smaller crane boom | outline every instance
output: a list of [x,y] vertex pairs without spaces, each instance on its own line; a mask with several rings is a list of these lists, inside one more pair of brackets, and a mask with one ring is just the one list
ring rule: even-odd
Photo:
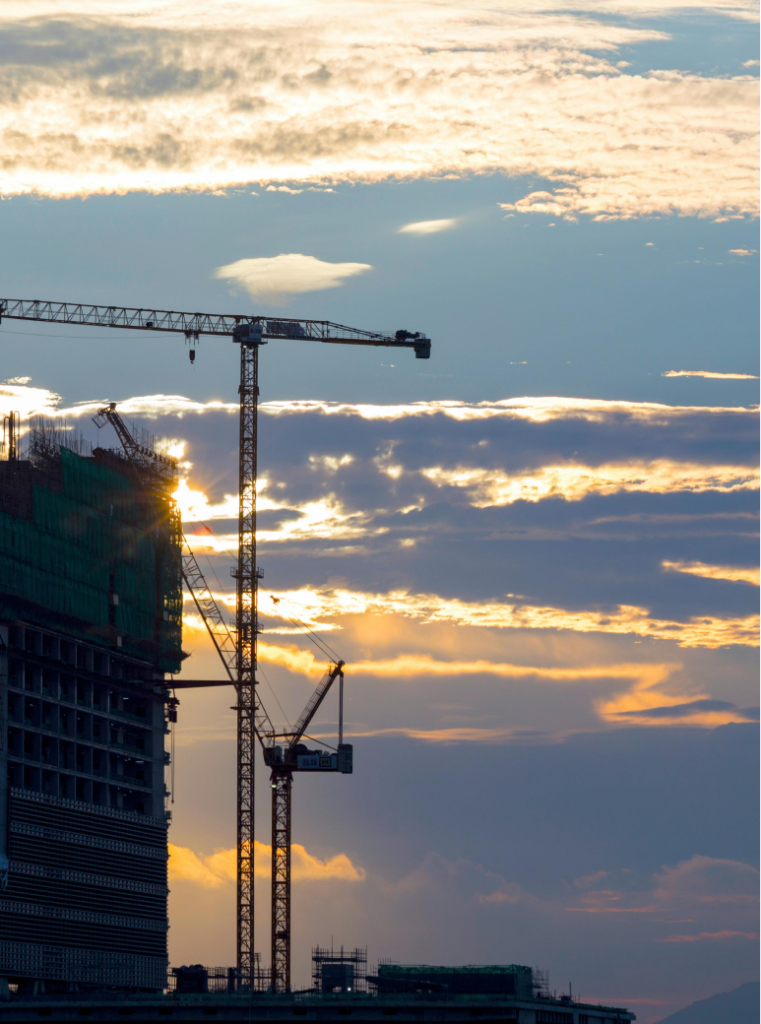
[[345,663],[340,660],[337,664],[329,666],[323,678],[315,690],[295,726],[291,735],[289,747],[293,748],[299,743],[322,702],[336,678],[341,675]]
[[93,422],[100,428],[106,421],[110,422],[116,432],[120,442],[129,461],[140,468],[149,469],[158,473],[162,480],[169,482],[174,478],[176,471],[176,464],[174,460],[153,450],[139,443],[130,431],[116,410],[116,403],[110,403],[105,407],[101,408],[93,418]]

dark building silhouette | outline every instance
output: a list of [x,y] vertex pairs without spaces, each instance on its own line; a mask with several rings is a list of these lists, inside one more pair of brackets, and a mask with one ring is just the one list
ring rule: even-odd
[[173,470],[165,460],[161,471],[135,467],[114,452],[71,450],[66,431],[39,430],[31,433],[27,456],[0,461],[0,902],[0,977],[27,989],[52,991],[92,985],[161,990],[167,981],[167,815],[165,811],[165,671],[178,671],[181,658],[181,601],[180,527],[172,506]]

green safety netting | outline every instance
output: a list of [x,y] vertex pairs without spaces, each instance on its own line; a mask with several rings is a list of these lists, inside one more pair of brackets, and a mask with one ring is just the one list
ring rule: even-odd
[[169,505],[146,497],[127,476],[66,449],[60,449],[62,492],[35,484],[32,521],[0,513],[0,593],[81,622],[83,632],[95,641],[108,642],[114,632],[121,637],[124,650],[144,657],[150,651],[166,671],[177,671],[180,660],[182,597],[179,552],[166,543],[166,531],[158,526]]

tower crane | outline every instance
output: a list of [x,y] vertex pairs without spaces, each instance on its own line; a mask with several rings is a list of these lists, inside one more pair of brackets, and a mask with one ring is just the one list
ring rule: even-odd
[[[259,391],[259,351],[270,340],[295,340],[344,345],[356,345],[413,350],[416,358],[429,359],[432,341],[422,333],[398,330],[394,334],[365,331],[326,321],[227,314],[208,314],[47,301],[0,298],[0,318],[184,334],[192,364],[200,335],[227,336],[240,346],[239,409],[239,497],[237,566],[231,571],[236,583],[234,679],[237,695],[237,965],[240,978],[252,986],[255,974],[254,926],[254,740],[258,733],[257,723],[265,714],[257,690],[258,585],[263,575],[256,561],[257,424]],[[277,991],[290,988],[290,799],[293,770],[312,770],[310,755],[300,742],[310,720],[335,679],[342,676],[343,663],[332,666],[314,694],[322,693],[299,731],[298,725],[283,748],[273,741],[269,747],[273,792],[273,829],[276,825],[279,862],[275,865],[276,844],[273,840],[273,945],[272,986]],[[316,770],[338,770],[339,755],[334,755],[337,765]]]

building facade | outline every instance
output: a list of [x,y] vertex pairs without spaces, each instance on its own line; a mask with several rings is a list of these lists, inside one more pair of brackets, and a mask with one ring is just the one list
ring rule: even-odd
[[181,659],[181,594],[180,532],[171,500],[173,473],[165,459],[156,471],[133,465],[116,453],[98,450],[88,455],[66,448],[65,435],[32,433],[27,458],[0,461],[0,979],[28,991],[55,991],[110,986],[140,990],[163,990],[167,967],[167,816],[165,809],[166,672],[178,671]]

